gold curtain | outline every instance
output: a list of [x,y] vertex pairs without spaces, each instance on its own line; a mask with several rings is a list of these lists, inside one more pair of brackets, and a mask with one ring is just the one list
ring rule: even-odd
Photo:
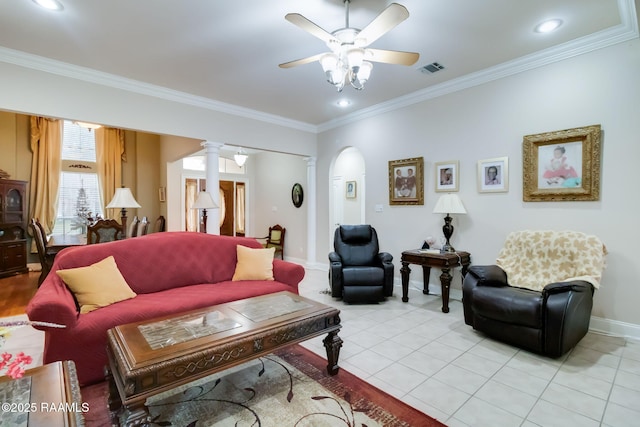
[[121,187],[122,183],[122,161],[126,161],[126,157],[124,139],[124,130],[113,128],[102,127],[95,130],[96,148],[96,156],[98,171],[101,203],[104,213],[104,218],[119,218],[119,209],[107,209],[103,208],[108,204],[115,193],[115,189]]
[[30,217],[39,219],[48,235],[52,232],[56,219],[58,203],[58,193],[61,169],[62,121],[54,119],[30,116],[30,147],[33,154],[30,185]]
[[190,208],[195,202],[197,196],[198,190],[198,185],[197,180],[193,179],[186,179],[185,186],[185,215],[186,223],[185,225],[186,231],[190,231],[199,232],[200,230],[199,210]]

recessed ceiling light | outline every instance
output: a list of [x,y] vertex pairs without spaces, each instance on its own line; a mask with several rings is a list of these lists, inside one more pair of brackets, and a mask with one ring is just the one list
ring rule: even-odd
[[343,100],[339,100],[337,103],[338,106],[344,108],[350,105],[352,103],[348,100],[344,99]]
[[535,27],[534,31],[540,33],[546,33],[551,32],[555,30],[561,26],[563,22],[561,19],[552,19],[543,22],[539,24]]
[[40,6],[49,10],[59,11],[63,10],[63,5],[57,0],[33,0],[34,2]]

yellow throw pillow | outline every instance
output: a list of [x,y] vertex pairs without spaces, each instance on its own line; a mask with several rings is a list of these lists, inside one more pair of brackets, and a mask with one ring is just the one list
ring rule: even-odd
[[131,289],[118,269],[115,260],[113,256],[110,256],[90,266],[56,271],[58,275],[64,281],[74,294],[80,306],[80,313],[87,313],[94,310],[117,302],[135,297],[137,295]]
[[275,248],[257,249],[246,247],[241,245],[237,245],[237,262],[235,272],[232,279],[233,281],[246,280],[274,280],[273,273],[273,263]]

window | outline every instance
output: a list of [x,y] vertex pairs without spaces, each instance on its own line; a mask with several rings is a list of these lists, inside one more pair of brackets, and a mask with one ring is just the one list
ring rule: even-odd
[[86,218],[103,214],[100,200],[99,183],[97,172],[95,141],[95,132],[89,129],[69,121],[65,121],[63,126],[62,159],[62,168],[59,186],[58,207],[56,221],[53,234],[82,234],[86,232]]

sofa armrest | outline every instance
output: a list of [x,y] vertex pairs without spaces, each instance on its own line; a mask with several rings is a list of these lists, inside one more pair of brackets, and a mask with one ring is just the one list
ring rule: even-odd
[[[28,304],[26,310],[29,320],[62,324],[69,328],[75,327],[79,314],[74,297],[70,291],[59,276],[52,271],[46,278]],[[47,330],[46,327],[33,326],[37,329]]]
[[585,292],[590,291],[592,294],[594,289],[592,285],[586,281],[576,280],[577,281],[562,282],[552,283],[545,286],[542,291],[544,295],[556,294],[564,292],[572,291],[579,292]]
[[295,288],[297,290],[300,282],[305,277],[305,271],[303,266],[291,262],[275,259],[273,261],[273,274],[276,281],[283,283]]
[[506,272],[496,265],[490,265],[486,266],[471,266],[468,271],[469,275],[476,279],[477,285],[484,286],[503,286],[507,285],[507,277]]

